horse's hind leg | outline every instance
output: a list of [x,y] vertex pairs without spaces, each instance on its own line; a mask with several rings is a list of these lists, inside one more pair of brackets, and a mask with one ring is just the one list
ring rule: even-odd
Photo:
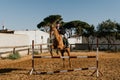
[[68,48],[67,47],[66,51],[69,57],[69,67],[71,67],[70,55],[70,49]]
[[66,48],[66,53],[67,51],[68,56],[70,56],[70,48]]
[[50,49],[50,53],[52,57],[53,56],[52,49]]
[[71,69],[71,62],[69,57],[69,66]]
[[[61,53],[62,58],[64,55],[64,51],[63,50],[60,51]],[[63,67],[65,67],[65,59],[63,57]]]
[[59,51],[57,47],[56,52],[58,56],[59,52]]

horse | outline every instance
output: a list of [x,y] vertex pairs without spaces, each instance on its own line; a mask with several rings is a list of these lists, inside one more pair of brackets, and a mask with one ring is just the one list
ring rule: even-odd
[[[57,49],[57,54],[59,50],[60,52],[62,57],[63,57],[65,52],[67,52],[67,55],[70,56],[70,48],[65,46],[63,42],[63,40],[62,35],[60,35],[56,27],[51,27],[51,34],[54,35],[55,38],[53,42],[53,45],[51,45],[51,51],[50,49],[51,56],[53,56],[52,51],[52,49]],[[69,65],[71,68],[70,57],[69,59]],[[64,57],[63,59],[63,67],[64,65]]]

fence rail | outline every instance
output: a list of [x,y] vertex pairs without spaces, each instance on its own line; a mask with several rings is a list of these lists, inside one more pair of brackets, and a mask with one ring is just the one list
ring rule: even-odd
[[[77,43],[75,44],[70,44],[70,47],[71,51],[78,50],[96,50],[97,44],[89,44],[85,43],[79,44],[81,43]],[[99,45],[98,43],[99,50],[102,51],[120,51],[120,44],[109,44],[105,43],[107,44],[103,43],[105,44],[101,43]]]
[[[0,47],[0,57],[2,54],[13,53],[14,55],[15,52],[26,51],[27,51],[28,56],[29,55],[31,51],[32,47],[32,45],[24,45],[22,46],[4,46]],[[48,50],[48,47],[47,46],[52,44],[35,44],[34,47],[35,45],[35,50],[41,52],[42,54],[43,50]],[[46,45],[46,48],[43,47]]]

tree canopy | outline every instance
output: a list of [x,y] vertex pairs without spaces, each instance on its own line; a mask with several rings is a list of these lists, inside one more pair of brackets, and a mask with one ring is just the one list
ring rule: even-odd
[[115,34],[113,34],[116,30],[116,26],[117,28],[116,23],[117,22],[114,22],[109,19],[105,21],[104,21],[100,24],[99,24],[97,28],[99,38],[100,37],[113,36]]
[[[51,31],[50,30],[50,26],[51,27],[55,26],[57,21],[61,21],[61,25],[65,30],[69,32],[69,36],[72,36],[73,34],[78,36],[82,36],[81,35],[88,38],[88,37],[92,36],[96,36],[95,35],[100,38],[102,37],[106,38],[107,41],[108,39],[108,43],[111,43],[110,38],[110,37],[114,37],[114,39],[120,39],[120,24],[114,21],[112,21],[109,19],[100,23],[99,25],[98,23],[97,30],[95,30],[95,26],[94,25],[90,25],[86,22],[78,20],[68,21],[70,22],[64,22],[62,16],[60,15],[50,15],[46,17],[38,24],[37,23],[37,28],[38,28],[47,32]],[[111,40],[113,40],[112,38]]]
[[64,24],[63,27],[67,29],[71,29],[71,31],[74,30],[76,35],[80,36],[80,35],[84,36],[88,36],[93,32],[94,28],[94,27],[89,25],[88,23],[78,20],[73,20],[75,21],[71,21]]
[[54,24],[58,21],[62,21],[62,19],[61,15],[51,15],[43,19],[43,21],[41,21],[38,25],[37,23],[37,28],[42,28],[47,29],[45,27],[49,28],[56,25]]

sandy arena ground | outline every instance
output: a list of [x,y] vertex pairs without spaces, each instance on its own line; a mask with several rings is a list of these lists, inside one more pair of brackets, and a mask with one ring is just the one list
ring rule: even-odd
[[[43,74],[39,75],[37,74],[29,75],[29,73],[32,68],[31,65],[32,67],[31,61],[32,63],[32,59],[31,55],[23,57],[17,60],[1,59],[0,60],[0,80],[120,80],[120,53],[115,53],[99,52],[99,67],[100,73],[101,71],[103,75],[100,75],[99,73],[99,78],[96,77],[96,72],[93,76],[89,76],[95,71],[93,70],[76,71],[70,72],[61,73],[51,74]],[[71,59],[71,61],[72,67],[70,68],[68,65],[68,59],[65,59],[65,67],[63,67],[62,63],[62,59],[35,59],[35,70],[38,71],[49,71],[64,70],[69,69],[78,68],[90,67],[95,66],[96,62],[95,63],[96,59],[94,58],[84,59],[79,58],[81,59]],[[71,52],[71,55],[78,56],[85,55],[83,56],[90,55],[88,56],[95,55],[96,55],[96,52]],[[45,53],[43,54],[39,54],[43,56],[47,55],[51,55],[49,53]],[[55,53],[54,55],[56,55]]]

